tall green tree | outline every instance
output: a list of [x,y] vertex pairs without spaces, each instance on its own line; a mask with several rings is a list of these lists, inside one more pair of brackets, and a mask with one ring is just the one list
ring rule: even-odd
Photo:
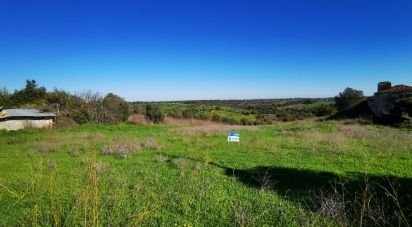
[[354,89],[349,87],[347,88],[337,96],[335,96],[335,104],[338,110],[342,110],[347,108],[353,105],[359,101],[364,98],[364,96],[363,91]]
[[112,118],[115,122],[112,123],[117,123],[121,122],[126,121],[129,115],[129,103],[122,98],[112,93],[109,93],[104,97],[103,101],[103,105],[106,110],[112,117]]
[[27,105],[27,104],[32,105],[39,105],[44,102],[45,99],[47,94],[46,92],[46,88],[42,86],[40,88],[38,85],[36,81],[34,80],[26,80],[26,85],[24,89],[16,91],[15,92],[11,97],[11,104],[15,106],[16,107]]

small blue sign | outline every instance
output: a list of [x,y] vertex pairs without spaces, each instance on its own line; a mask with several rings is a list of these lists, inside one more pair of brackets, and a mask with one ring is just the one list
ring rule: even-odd
[[240,137],[239,133],[231,132],[229,133],[228,134],[228,142],[240,142]]

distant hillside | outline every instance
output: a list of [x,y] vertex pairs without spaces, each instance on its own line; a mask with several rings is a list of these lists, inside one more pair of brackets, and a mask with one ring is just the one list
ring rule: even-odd
[[328,116],[332,114],[336,111],[333,98],[292,98],[288,99],[262,99],[240,100],[198,100],[176,101],[154,102],[132,102],[130,103],[137,111],[144,110],[144,106],[148,104],[156,104],[161,106],[166,115],[177,118],[191,118],[221,122],[233,124],[251,125],[268,124],[278,121],[290,121],[309,118]]

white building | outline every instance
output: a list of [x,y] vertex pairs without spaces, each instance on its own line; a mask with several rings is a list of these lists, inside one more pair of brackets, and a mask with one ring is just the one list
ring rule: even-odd
[[17,130],[27,128],[49,128],[53,126],[54,120],[56,116],[54,113],[46,112],[41,112],[40,110],[36,109],[0,109],[0,129],[13,130]]

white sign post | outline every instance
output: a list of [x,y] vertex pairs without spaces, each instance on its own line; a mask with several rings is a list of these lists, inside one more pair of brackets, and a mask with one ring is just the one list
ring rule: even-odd
[[239,133],[230,132],[229,134],[228,132],[228,142],[240,142],[240,138]]

